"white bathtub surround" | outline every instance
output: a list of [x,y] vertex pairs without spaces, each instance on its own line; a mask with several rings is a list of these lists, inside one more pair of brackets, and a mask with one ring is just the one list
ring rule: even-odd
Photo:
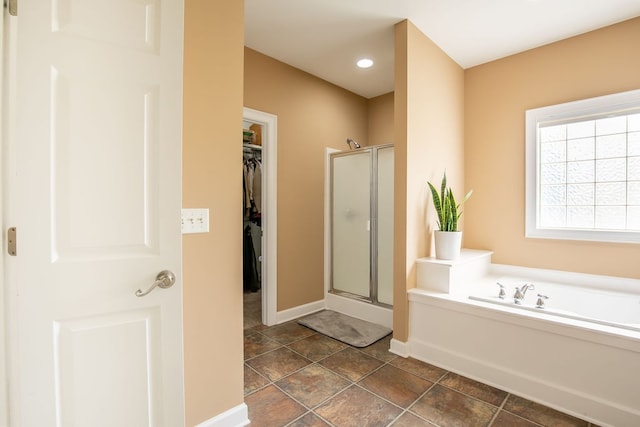
[[[406,344],[397,343],[395,350],[601,425],[619,427],[640,425],[640,380],[640,330],[633,330],[634,321],[640,324],[640,280],[566,273],[496,265],[489,265],[485,274],[474,277],[468,262],[451,263],[448,275],[439,273],[430,262],[418,262],[418,279],[423,288],[409,290],[409,338]],[[528,282],[533,283],[537,289],[529,291],[519,307],[513,304],[513,287]],[[534,309],[538,291],[549,296],[546,310]],[[499,280],[506,285],[506,298],[496,303],[499,287],[494,283]],[[448,282],[433,283],[433,278],[422,277],[425,271],[436,272],[435,276],[449,278]],[[587,317],[603,318],[608,311],[612,316],[604,322],[591,321]],[[471,295],[493,298],[492,302],[469,299]],[[579,313],[574,317],[560,316],[553,311]],[[467,256],[473,260],[476,253],[463,250],[461,260]],[[459,269],[468,270],[465,276]],[[580,312],[579,307],[590,309]]]
[[478,250],[464,249],[461,253],[459,257],[454,260],[443,260],[435,258],[421,258],[417,260],[417,287],[421,289],[454,294],[464,293],[468,283],[472,281],[482,280],[489,272],[492,252]]

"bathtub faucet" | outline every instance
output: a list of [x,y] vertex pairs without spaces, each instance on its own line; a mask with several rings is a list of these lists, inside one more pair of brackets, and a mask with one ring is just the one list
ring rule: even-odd
[[542,294],[538,294],[538,299],[536,304],[536,308],[543,309],[545,308],[545,299],[546,301],[549,297],[545,295]]
[[496,283],[499,287],[499,291],[498,298],[503,299],[505,298],[506,294],[504,288],[504,284],[503,286],[500,282],[496,282]]
[[532,284],[525,284],[520,288],[516,287],[516,291],[514,295],[514,302],[517,304],[521,304],[522,299],[525,297],[527,290],[534,290],[535,286]]

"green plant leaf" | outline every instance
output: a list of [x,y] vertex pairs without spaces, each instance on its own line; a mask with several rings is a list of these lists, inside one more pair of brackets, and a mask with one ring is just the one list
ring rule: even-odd
[[442,224],[444,223],[442,206],[441,203],[441,199],[435,187],[429,182],[428,182],[432,195],[434,205],[438,219],[438,226],[441,230],[442,228]]
[[448,191],[445,191],[442,203],[443,219],[441,222],[440,230],[444,231],[448,231],[448,226],[450,222],[449,214],[450,212],[449,199],[448,195]]
[[449,231],[458,231],[458,209],[453,192],[451,189],[448,193],[449,198],[450,214],[450,218]]
[[439,195],[435,186],[430,181],[428,183],[432,196],[438,219],[438,226],[440,231],[458,231],[458,221],[462,214],[461,206],[471,197],[473,190],[470,190],[464,197],[460,203],[457,204],[452,190],[446,187],[447,182],[445,170],[441,183]]
[[446,169],[444,173],[443,172],[443,177],[441,183],[440,193],[440,197],[444,204],[444,200],[446,199],[446,181],[447,183],[446,174]]
[[473,190],[470,190],[464,197],[462,201],[458,204],[458,208],[464,204],[471,196],[473,192]]

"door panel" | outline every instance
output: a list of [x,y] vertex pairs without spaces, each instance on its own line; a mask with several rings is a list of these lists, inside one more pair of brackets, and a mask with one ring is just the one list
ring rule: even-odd
[[158,47],[160,24],[160,0],[113,0],[109,1],[95,0],[59,0],[53,3],[51,26],[53,32],[60,32],[76,37],[82,37],[96,41],[101,41],[128,48],[157,53]]
[[377,251],[377,296],[378,302],[390,305],[393,305],[393,237],[394,181],[394,146],[381,148],[377,149],[377,241],[376,245]]
[[[140,0],[60,0],[56,1],[22,0],[18,18],[11,18],[10,25],[17,26],[16,50],[9,54],[16,67],[9,84],[15,119],[8,149],[14,162],[8,169],[16,173],[5,177],[9,184],[6,223],[18,229],[18,256],[6,259],[9,295],[11,390],[11,426],[184,426],[180,207],[181,203],[182,1]],[[178,279],[175,285],[137,298],[135,290],[151,287],[158,271],[171,269]]]
[[332,212],[332,288],[337,291],[346,292],[370,299],[370,221],[371,151],[365,151],[341,156],[337,155],[332,156],[331,194]]
[[[105,87],[98,81],[89,81],[78,76],[64,75],[54,70],[52,81],[51,144],[53,163],[50,180],[53,185],[52,200],[55,224],[53,230],[54,250],[58,256],[68,259],[111,255],[126,251],[141,254],[157,252],[158,220],[157,192],[152,186],[157,182],[158,158],[157,120],[158,102],[158,88],[145,86]],[[71,129],[66,123],[80,123]],[[117,110],[119,115],[110,114]],[[98,134],[97,129],[105,129]]]
[[[152,420],[162,419],[156,406],[148,399],[160,373],[151,371],[159,366],[150,365],[147,361],[162,360],[157,338],[160,326],[160,318],[157,308],[102,316],[94,316],[78,319],[66,320],[54,323],[55,349],[57,388],[56,392],[57,410],[62,425],[90,426],[98,422],[102,425],[129,425],[134,426],[157,425]],[[106,420],[102,414],[99,422],[95,415],[104,413],[104,406],[108,401],[109,409]],[[140,366],[148,366],[148,370],[140,370]],[[150,414],[150,408],[154,408],[156,413]],[[113,389],[120,390],[113,396]]]

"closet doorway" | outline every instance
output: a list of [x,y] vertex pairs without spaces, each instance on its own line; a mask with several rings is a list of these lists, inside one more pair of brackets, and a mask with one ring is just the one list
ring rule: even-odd
[[[257,276],[260,281],[260,296],[261,323],[268,326],[275,325],[277,321],[277,174],[277,116],[245,107],[243,111],[243,128],[252,127],[260,133],[260,139],[259,144],[251,144],[251,140],[246,147],[243,139],[243,162],[259,156],[261,169],[261,180],[259,202],[260,206],[256,207],[259,212],[258,221],[255,215],[252,221],[251,213],[244,212],[242,239],[252,239],[255,252],[255,265]],[[255,298],[249,290],[243,294],[248,303]],[[249,254],[242,257],[250,256],[250,251],[245,247],[243,251]],[[251,270],[243,269],[244,274],[251,274]],[[247,284],[251,285],[251,277]],[[251,314],[246,311],[245,316]],[[244,258],[243,263],[248,262]]]

